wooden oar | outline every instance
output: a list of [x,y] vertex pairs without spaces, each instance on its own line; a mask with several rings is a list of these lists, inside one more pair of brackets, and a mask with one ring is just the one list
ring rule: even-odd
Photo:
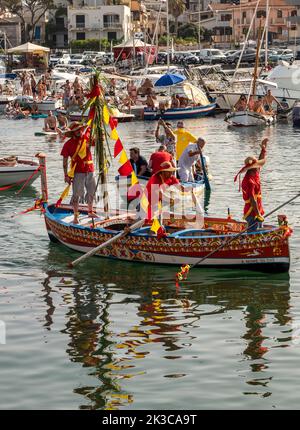
[[132,225],[128,227],[128,228],[125,232],[125,229],[115,236],[114,236],[105,242],[95,248],[92,249],[86,253],[75,260],[69,263],[69,267],[74,267],[78,264],[90,257],[92,256],[100,250],[110,245],[114,242],[130,233],[144,224],[145,220],[143,219],[138,221]]
[[201,150],[200,154],[200,158],[202,167],[204,183],[206,188],[206,190],[211,190],[211,188],[207,173],[206,174],[206,170],[204,158]]
[[[228,240],[224,241],[224,243],[222,244],[214,250],[212,251],[204,257],[203,257],[195,263],[191,265],[189,270],[190,270],[197,265],[201,264],[202,262],[221,249],[226,245],[227,245],[239,237],[246,232],[258,222],[256,221],[250,225],[246,228],[237,234],[233,236]],[[268,213],[266,214],[264,218],[266,218],[274,213],[300,196],[300,193],[299,193],[284,203],[280,205]]]

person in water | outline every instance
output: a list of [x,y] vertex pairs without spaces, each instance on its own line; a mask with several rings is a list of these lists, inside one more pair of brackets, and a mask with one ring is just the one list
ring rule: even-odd
[[53,115],[52,111],[49,111],[48,116],[44,121],[44,126],[43,130],[47,132],[56,132],[57,130],[57,120],[55,116]]

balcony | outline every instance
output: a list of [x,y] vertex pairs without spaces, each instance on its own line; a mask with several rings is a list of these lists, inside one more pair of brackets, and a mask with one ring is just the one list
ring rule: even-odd
[[122,29],[122,25],[121,23],[113,22],[104,22],[103,25],[103,29]]

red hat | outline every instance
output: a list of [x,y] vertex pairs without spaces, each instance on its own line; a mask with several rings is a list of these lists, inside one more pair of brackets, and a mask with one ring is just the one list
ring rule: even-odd
[[264,160],[258,160],[254,157],[250,156],[245,159],[245,164],[239,171],[234,178],[234,182],[236,182],[239,177],[239,191],[240,189],[240,175],[248,171],[248,170],[261,168],[264,164]]

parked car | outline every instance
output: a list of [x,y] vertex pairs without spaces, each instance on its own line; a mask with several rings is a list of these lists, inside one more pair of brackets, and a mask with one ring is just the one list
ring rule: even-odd
[[226,63],[226,56],[221,50],[217,49],[203,49],[197,52],[197,56],[199,57],[199,63],[202,64],[209,64]]
[[71,57],[69,63],[70,65],[75,64],[83,64],[83,55],[81,54],[71,54]]
[[[255,62],[256,54],[256,50],[252,48],[247,48],[243,53],[241,60],[242,63],[253,63]],[[237,64],[239,60],[242,50],[237,50],[239,51],[235,51],[234,53],[227,56],[227,63],[232,64]]]
[[69,54],[63,54],[61,58],[60,59],[59,64],[69,64],[69,62],[71,58]]
[[196,54],[190,53],[192,54],[186,55],[183,59],[183,63],[186,64],[200,64],[200,59]]
[[269,56],[269,60],[273,62],[277,62],[281,60],[283,60],[292,63],[294,60],[294,53],[292,50],[288,49],[282,49],[284,50],[279,50],[275,51],[270,55]]

